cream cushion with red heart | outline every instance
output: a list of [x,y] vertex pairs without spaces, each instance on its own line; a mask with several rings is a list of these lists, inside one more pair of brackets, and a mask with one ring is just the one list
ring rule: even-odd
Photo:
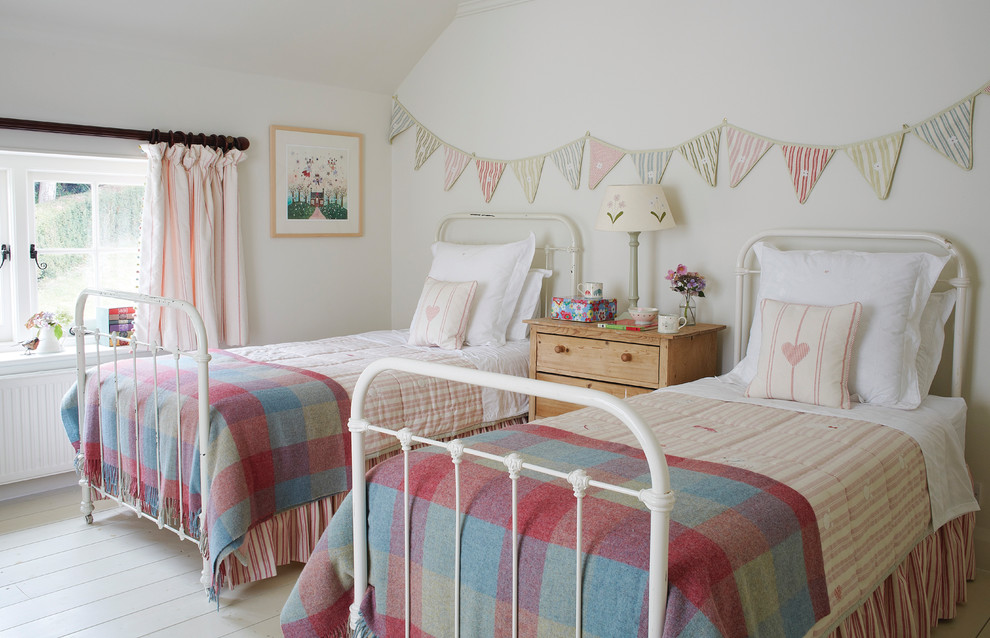
[[461,348],[467,331],[469,311],[478,285],[476,281],[460,282],[441,281],[428,277],[421,294],[411,326],[409,341],[410,345],[433,346],[450,350]]
[[851,405],[848,383],[852,364],[854,340],[862,314],[862,304],[857,302],[831,307],[781,302],[773,299],[764,299],[761,303],[761,343],[757,371],[746,392],[748,397],[791,400],[804,403],[848,409]]

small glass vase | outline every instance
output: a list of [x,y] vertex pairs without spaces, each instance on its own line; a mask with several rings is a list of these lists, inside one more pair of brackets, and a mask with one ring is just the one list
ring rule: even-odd
[[696,315],[696,303],[693,295],[684,294],[682,303],[680,306],[680,310],[682,315],[686,321],[685,326],[693,326],[697,324]]

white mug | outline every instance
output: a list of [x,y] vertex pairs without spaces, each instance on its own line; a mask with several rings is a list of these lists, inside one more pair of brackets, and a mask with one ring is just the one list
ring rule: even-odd
[[599,299],[603,297],[603,282],[581,282],[578,287],[578,294],[584,297]]
[[687,319],[681,315],[665,314],[661,314],[657,316],[658,330],[659,333],[666,333],[670,334],[678,332],[680,328],[686,325]]

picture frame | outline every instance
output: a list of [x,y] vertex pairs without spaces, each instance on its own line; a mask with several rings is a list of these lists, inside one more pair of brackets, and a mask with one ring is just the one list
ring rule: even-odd
[[355,237],[363,235],[363,134],[273,125],[270,127],[271,237]]

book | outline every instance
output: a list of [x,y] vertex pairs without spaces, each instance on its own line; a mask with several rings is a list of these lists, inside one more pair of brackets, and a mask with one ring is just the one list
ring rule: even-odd
[[105,332],[115,332],[124,333],[132,331],[134,329],[134,325],[132,322],[122,323],[115,323],[111,322],[107,327],[109,329]]
[[632,319],[621,319],[613,321],[597,323],[597,327],[602,328],[619,330],[640,331],[656,330],[659,324],[655,322],[648,324],[638,324]]

